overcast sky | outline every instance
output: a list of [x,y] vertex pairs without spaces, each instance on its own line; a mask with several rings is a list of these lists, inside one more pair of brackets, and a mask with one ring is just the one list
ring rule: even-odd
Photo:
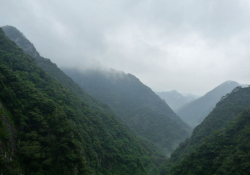
[[240,83],[250,84],[250,5],[249,0],[123,0],[19,0],[0,0],[0,26],[11,25],[19,29],[35,46],[42,56],[50,59],[60,67],[76,67],[81,69],[97,64],[130,73],[135,75],[145,84],[155,91],[166,91],[174,89],[180,92],[201,95],[227,80],[234,80]]

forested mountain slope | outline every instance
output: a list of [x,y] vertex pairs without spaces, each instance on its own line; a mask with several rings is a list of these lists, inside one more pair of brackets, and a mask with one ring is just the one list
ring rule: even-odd
[[[91,97],[85,93],[83,91],[74,81],[66,75],[54,64],[48,59],[41,57],[31,42],[27,40],[25,36],[19,31],[15,27],[9,26],[5,26],[3,29],[5,33],[11,40],[15,42],[27,53],[31,56],[34,57],[38,65],[66,87],[67,87],[79,97],[88,103],[92,107],[106,111],[111,111],[108,106]],[[160,121],[156,121],[149,125],[152,127],[147,129],[149,123],[140,123],[138,117],[143,117],[144,114],[137,116],[137,123],[135,127],[141,135],[146,133],[151,139],[152,137],[159,148],[167,153],[170,153],[178,143],[188,136],[191,129],[178,118],[177,121],[181,127],[177,125],[176,129],[167,128],[167,130],[163,129],[171,124],[171,119],[166,126],[163,121],[162,125],[156,126],[162,122]],[[135,111],[135,108],[131,108],[131,106],[136,105],[137,102],[141,104],[141,101],[137,101],[132,102],[129,109],[127,106],[130,102],[126,102],[125,106],[121,99],[116,99],[116,103],[121,105],[113,106],[113,109],[119,114],[124,113],[124,110],[127,116],[130,109]],[[159,112],[155,112],[154,113],[155,109],[141,109],[137,112],[133,112],[139,114],[140,112],[147,113],[147,115],[157,115],[166,120],[164,116],[166,114],[160,114]],[[158,98],[157,99],[158,103],[160,104],[161,108],[168,112],[171,115],[177,116]],[[160,136],[156,135],[156,132],[150,133],[149,129],[153,127],[162,127],[160,132]],[[150,92],[153,97],[152,99],[155,99],[155,93]],[[115,96],[110,97],[106,96],[106,99],[111,99]],[[88,83],[91,87],[93,82],[89,81]],[[121,97],[126,96],[122,91]],[[137,127],[138,123],[144,126]],[[92,95],[97,98],[99,97],[95,95],[90,93]],[[129,122],[133,125],[133,120]],[[162,140],[163,134],[166,136]],[[107,84],[107,82],[101,82],[105,84],[102,85]],[[144,104],[143,108],[147,108]],[[147,101],[151,101],[148,98]],[[149,122],[147,119],[145,122]],[[115,104],[113,103],[107,103],[110,104]],[[110,90],[109,88],[105,90]],[[105,100],[102,101],[106,103]],[[119,116],[124,116],[123,114]],[[125,109],[121,109],[124,107]],[[167,132],[167,134],[164,133]]]
[[83,88],[85,92],[106,103],[114,110],[135,133],[151,141],[158,146],[158,148],[167,154],[171,153],[178,144],[190,135],[191,128],[178,117],[163,100],[158,97],[150,88],[141,83],[139,79],[132,75],[111,69],[96,69],[86,70],[81,72],[73,69],[63,69],[69,76]]
[[[37,63],[43,70],[47,72],[58,81],[66,87],[68,88],[79,97],[83,100],[84,104],[85,103],[92,108],[103,111],[106,113],[114,113],[107,104],[103,103],[84,92],[82,88],[69,77],[53,63],[48,59],[43,57],[39,54],[34,46],[19,30],[12,26],[5,26],[4,25],[3,30],[4,31],[6,36],[13,41],[20,47],[22,48],[24,52],[25,52],[34,58]],[[150,143],[149,144],[146,140],[146,144],[154,150],[155,146]],[[115,116],[120,119],[119,120],[119,121],[123,121],[118,117],[120,116]]]
[[83,101],[44,71],[37,65],[34,59],[24,53],[15,43],[11,41],[5,36],[4,32],[0,29],[0,116],[0,174],[41,174],[45,175],[60,174],[132,174],[157,174],[157,169],[154,160],[157,160],[158,155],[152,150],[142,143],[122,124],[111,113],[106,113],[102,110],[91,109]]
[[170,174],[175,175],[185,175],[189,174],[196,175],[219,175],[223,174],[238,175],[250,175],[250,158],[249,160],[250,152],[250,108],[247,109],[242,111],[238,117],[235,121],[229,124],[224,128],[218,131],[213,133],[203,140],[199,146],[187,156],[178,164],[173,167]]
[[169,106],[175,111],[176,111],[185,104],[198,98],[198,96],[190,94],[186,95],[183,95],[175,90],[171,90],[173,91],[157,92],[156,93],[160,98],[164,99]]
[[201,123],[208,114],[212,111],[216,104],[221,98],[223,96],[232,91],[235,87],[240,86],[240,84],[234,81],[228,81],[223,83],[207,93],[203,96],[189,103],[188,103],[176,111],[177,114],[188,124],[193,127],[194,127]]
[[[230,128],[231,126],[230,122],[236,120],[237,116],[241,114],[245,109],[249,115],[250,99],[250,87],[245,88],[237,87],[233,91],[222,98],[216,105],[214,109],[205,119],[202,123],[195,128],[193,132],[191,137],[184,142],[180,144],[178,148],[173,152],[162,174],[166,174],[172,168],[172,172],[177,172],[177,169],[173,167],[178,167],[187,163],[186,161],[189,160],[193,155],[192,159],[199,162],[199,155],[197,158],[196,155],[197,151],[203,146],[204,148],[204,142],[209,143],[206,141],[212,141],[205,137],[214,138],[218,136],[213,136],[213,133],[221,133],[218,130],[225,128],[226,126]],[[227,152],[222,152],[219,153],[226,157]],[[207,156],[213,156],[213,153],[208,153]],[[238,127],[233,130],[238,131]],[[237,132],[233,132],[232,134],[237,134]],[[240,133],[237,137],[241,137]],[[225,147],[230,145],[225,144]],[[236,136],[232,135],[232,138]],[[239,144],[238,142],[233,144]],[[249,117],[246,119],[249,120]],[[237,140],[232,141],[236,142]],[[245,127],[244,125],[242,129]]]

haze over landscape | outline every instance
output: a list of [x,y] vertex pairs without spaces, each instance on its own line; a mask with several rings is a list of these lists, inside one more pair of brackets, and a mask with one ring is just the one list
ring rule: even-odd
[[0,0],[0,175],[159,175],[250,175],[250,68],[250,48],[250,2],[246,0],[231,1],[221,0],[201,1],[157,0],[134,1],[128,0],[115,1],[57,0],[16,1],[10,0]]
[[249,74],[250,56],[249,48],[250,42],[250,26],[249,22],[250,14],[250,2],[245,0],[233,1],[222,0],[200,1],[196,0],[190,1],[133,1],[129,0],[117,1],[80,1],[76,0],[70,1],[44,1],[40,0],[36,1],[23,0],[18,2],[10,0],[1,0],[0,13],[0,26],[11,25],[17,27],[34,44],[41,55],[50,59],[60,67],[71,67],[81,69],[93,66],[102,66],[119,70],[135,75],[145,84],[157,92],[162,91],[176,90],[182,93],[191,93],[197,95],[202,95],[224,82],[230,80],[236,81],[241,84],[249,84],[250,80]]

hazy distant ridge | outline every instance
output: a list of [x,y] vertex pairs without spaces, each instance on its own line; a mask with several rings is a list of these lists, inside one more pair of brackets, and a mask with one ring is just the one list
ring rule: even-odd
[[[248,174],[250,173],[249,164],[250,138],[249,140],[250,128],[250,87],[245,88],[237,87],[216,104],[216,106],[213,110],[204,120],[200,125],[196,126],[190,138],[181,143],[177,149],[172,153],[171,157],[163,170],[162,174],[180,175],[193,174],[191,175],[209,174],[207,175],[213,174],[217,175],[222,174],[233,174],[237,175]],[[233,82],[225,82],[230,84]]]
[[65,73],[71,77],[76,82],[88,93],[98,99],[108,104],[124,121],[135,133],[151,141],[157,145],[159,149],[163,151],[167,154],[171,153],[180,142],[189,136],[191,128],[178,117],[167,104],[148,87],[132,74],[126,74],[122,72],[111,69],[94,69],[82,71],[78,71],[73,69],[63,69]]
[[189,103],[188,103],[176,111],[177,114],[187,123],[191,126],[194,127],[201,123],[206,116],[212,111],[216,104],[221,98],[223,96],[232,91],[235,87],[240,86],[240,84],[234,81],[226,81],[212,90],[207,93],[203,96]]
[[193,100],[198,98],[199,96],[191,94],[188,94],[184,95],[180,93],[175,90],[171,90],[173,91],[160,92],[156,92],[157,95],[166,101],[166,102],[171,108],[172,109],[176,112],[177,110],[185,104]]

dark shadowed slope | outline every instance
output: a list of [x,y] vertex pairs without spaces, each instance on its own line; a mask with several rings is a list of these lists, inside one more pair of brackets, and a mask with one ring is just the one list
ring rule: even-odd
[[82,72],[71,69],[64,69],[64,71],[88,93],[98,99],[108,104],[125,122],[135,133],[151,141],[157,145],[159,149],[164,151],[167,154],[171,153],[176,146],[183,140],[189,136],[191,128],[178,117],[163,100],[158,97],[150,88],[141,83],[139,79],[132,75],[111,69],[95,69],[83,71]]
[[0,28],[0,127],[0,174],[41,174],[45,175],[60,174],[84,174],[88,175],[123,174],[158,174],[155,162],[158,156],[156,152],[150,149],[136,138],[124,125],[120,123],[112,113],[107,113],[102,110],[92,109],[88,107],[88,105],[37,65],[34,59],[26,54],[13,42],[8,39]]
[[175,90],[171,90],[173,91],[160,92],[156,92],[156,93],[160,98],[164,99],[169,106],[175,111],[176,111],[181,107],[187,103],[194,100],[198,98],[198,96],[190,94],[184,95],[181,94]]
[[[174,167],[178,167],[181,165],[186,166],[187,160],[192,159],[195,161],[196,158],[198,162],[200,161],[199,156],[196,157],[196,152],[201,146],[204,142],[206,137],[213,137],[213,132],[217,131],[224,128],[231,122],[235,120],[239,114],[250,107],[250,87],[246,88],[237,87],[228,95],[223,97],[222,100],[217,103],[213,111],[206,117],[202,123],[195,128],[192,134],[191,138],[180,144],[178,148],[173,152],[170,159],[167,164],[166,168],[163,174],[166,174],[170,169]],[[213,153],[208,153],[207,156],[213,156]],[[226,156],[227,152],[220,152]],[[230,147],[230,142],[229,145],[224,145]],[[234,129],[237,131],[237,128]],[[220,146],[222,145],[217,145]],[[216,149],[218,148],[213,148]]]
[[193,127],[194,127],[201,123],[206,116],[212,111],[216,104],[221,98],[223,96],[232,91],[235,87],[239,86],[241,85],[234,81],[227,81],[207,93],[203,96],[189,103],[188,103],[176,111],[177,114],[188,124]]

